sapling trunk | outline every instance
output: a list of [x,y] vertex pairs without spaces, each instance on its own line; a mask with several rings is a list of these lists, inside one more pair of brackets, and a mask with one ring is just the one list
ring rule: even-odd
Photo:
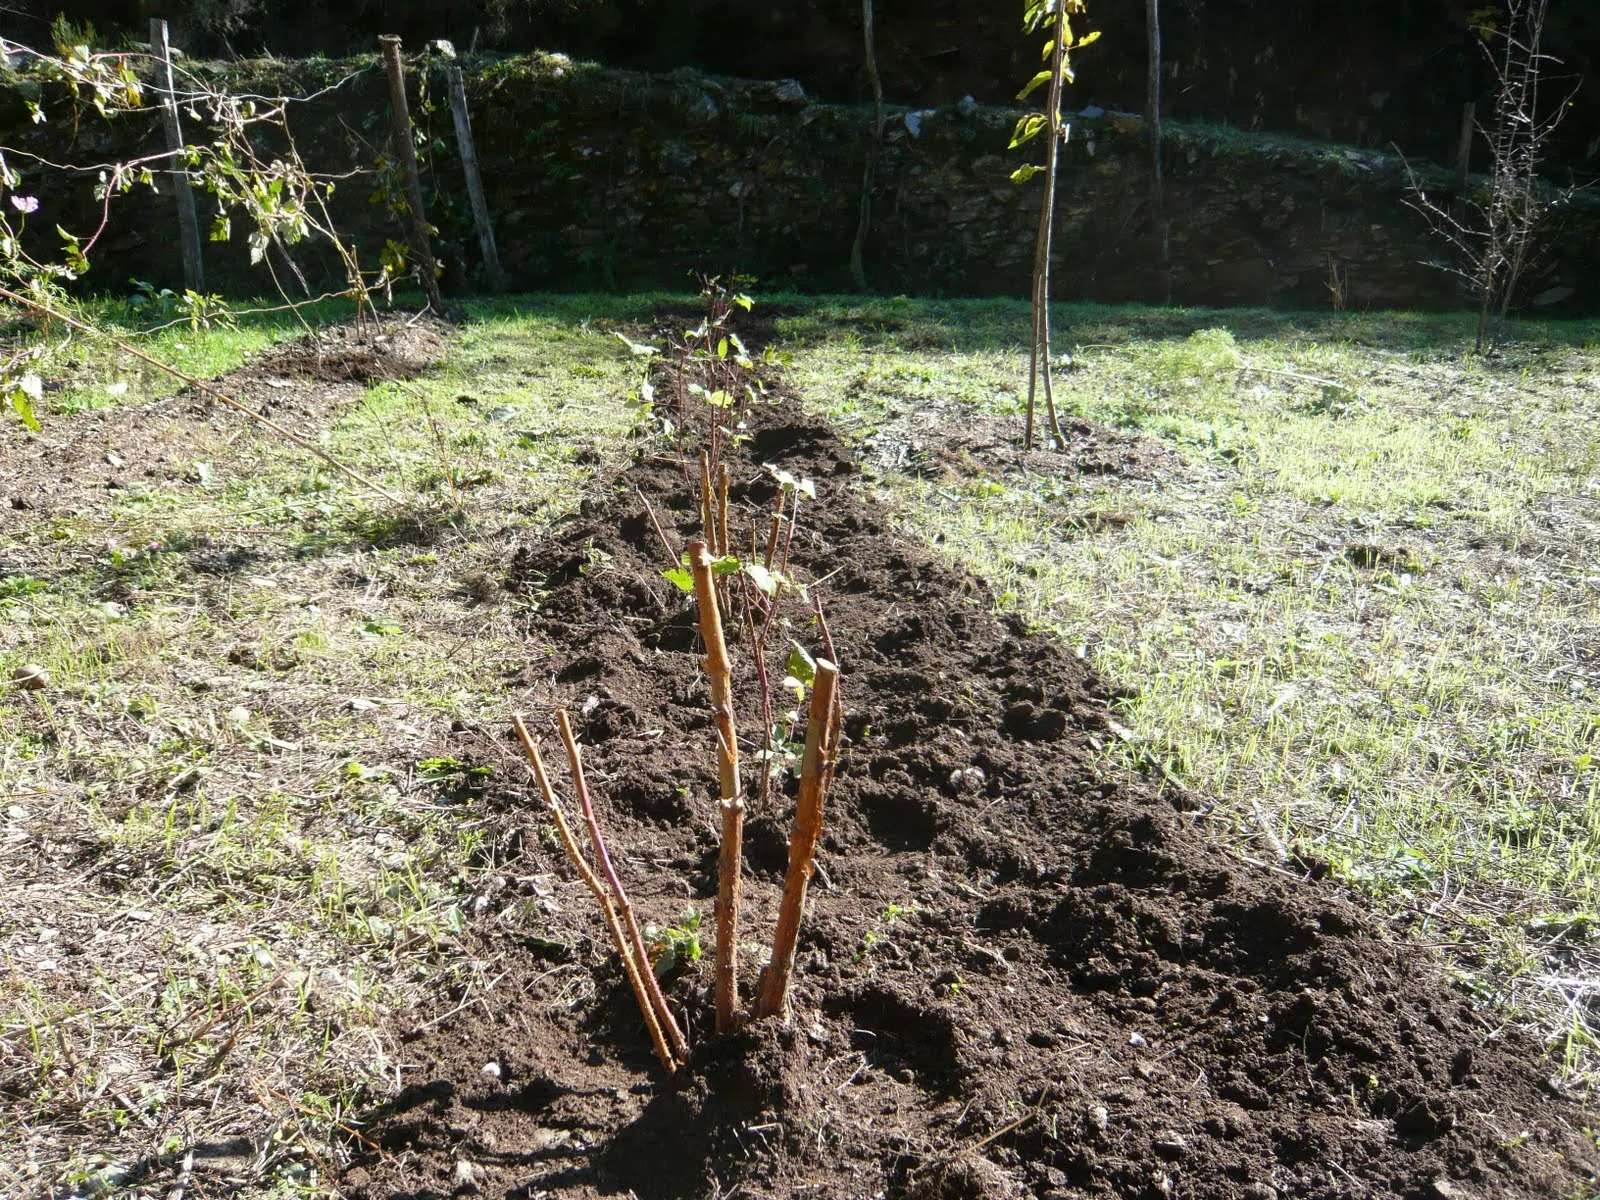
[[630,902],[608,852],[583,772],[580,751],[565,709],[557,711],[557,721],[569,760],[573,782],[594,847],[596,861],[613,894],[642,976],[648,1000],[675,1055],[682,1059],[687,1059],[687,1046],[650,966],[648,954]]
[[715,982],[716,1025],[718,1032],[730,1032],[737,1023],[737,936],[742,887],[742,832],[744,812],[732,700],[731,675],[708,546],[702,538],[690,541],[690,565],[698,606],[700,630],[707,654],[703,660],[717,733],[722,837],[719,864]]
[[784,1015],[787,1008],[787,998],[809,879],[813,870],[817,843],[821,832],[826,791],[831,775],[837,732],[834,716],[837,700],[838,667],[831,662],[820,658],[816,665],[796,811],[789,846],[789,860],[771,959],[762,973],[756,1012],[758,1016]]
[[726,462],[718,464],[717,477],[717,521],[718,525],[716,545],[718,556],[727,556],[730,552],[730,536],[728,506],[728,495],[730,483],[730,473]]
[[566,854],[595,897],[599,905],[659,1058],[669,1074],[675,1073],[678,1061],[669,1047],[643,977],[650,972],[649,962],[637,962],[631,952],[616,911],[604,885],[584,858],[556,797],[541,755],[520,714],[514,714],[512,721],[543,795],[547,812],[551,817]]
[[704,538],[714,549],[717,543],[715,519],[715,504],[712,475],[708,451],[701,450],[699,456],[701,503],[701,512]]

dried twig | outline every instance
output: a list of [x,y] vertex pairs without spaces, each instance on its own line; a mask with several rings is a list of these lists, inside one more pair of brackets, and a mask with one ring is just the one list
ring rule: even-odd
[[642,491],[636,488],[636,492],[642,503],[648,519],[659,539],[666,553],[669,567],[676,569],[679,565],[679,553],[657,518],[652,506]]
[[789,862],[771,958],[761,977],[757,1007],[758,1016],[784,1015],[806,894],[822,824],[826,791],[836,746],[835,714],[838,688],[838,667],[826,659],[817,660],[802,767],[800,788],[789,848]]
[[592,841],[597,865],[609,885],[628,937],[649,1004],[675,1055],[682,1061],[688,1058],[687,1045],[669,1008],[650,964],[648,953],[631,904],[608,852],[584,774],[580,752],[566,710],[557,710],[556,719],[568,757],[573,782]]
[[690,561],[699,612],[700,631],[707,651],[704,663],[718,738],[721,824],[722,830],[717,909],[717,940],[715,970],[716,1023],[718,1032],[729,1032],[735,1025],[738,1002],[737,979],[737,929],[741,894],[742,834],[744,811],[732,701],[731,668],[724,639],[709,551],[703,538],[690,541]]
[[[557,800],[541,755],[520,714],[514,714],[512,721],[543,795],[547,811],[551,817],[566,854],[590,889],[599,905],[659,1057],[669,1074],[676,1070],[677,1062],[666,1040],[641,974],[641,965],[634,960],[614,906],[604,885],[584,857]],[[646,961],[642,969],[650,970]]]

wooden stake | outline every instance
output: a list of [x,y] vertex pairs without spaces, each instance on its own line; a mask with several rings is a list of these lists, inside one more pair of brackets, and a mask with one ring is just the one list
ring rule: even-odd
[[505,279],[498,256],[487,204],[477,160],[469,116],[462,72],[459,67],[451,66],[447,73],[449,95],[453,121],[484,265],[484,279],[486,290],[496,294],[504,289]]
[[161,106],[162,118],[173,166],[170,173],[177,207],[185,286],[196,293],[205,293],[201,241],[193,192],[190,186],[184,156],[185,148],[175,93],[167,21],[157,18],[150,21],[150,40],[153,53],[159,59],[158,78],[163,96]]
[[774,512],[770,519],[769,534],[764,559],[764,564],[767,570],[772,571],[782,526],[782,516]]
[[1148,47],[1147,78],[1146,125],[1151,167],[1151,198],[1153,227],[1158,239],[1162,268],[1165,275],[1165,303],[1172,304],[1172,276],[1170,260],[1170,227],[1166,221],[1162,153],[1161,94],[1162,54],[1159,0],[1146,0],[1147,42]]
[[648,954],[630,902],[607,850],[583,771],[580,752],[565,709],[560,709],[555,716],[568,756],[573,782],[594,848],[596,861],[611,890],[639,966],[648,1000],[676,1057],[687,1061],[688,1051],[682,1034],[668,1006],[649,962]]
[[[612,902],[599,878],[583,856],[557,800],[541,755],[520,714],[514,714],[512,721],[544,797],[545,805],[568,857],[594,895],[601,909],[659,1057],[668,1074],[674,1073],[678,1064],[666,1041],[641,975],[641,966],[632,956]],[[642,970],[650,972],[647,960]]]
[[716,1025],[718,1032],[730,1032],[737,1023],[737,932],[742,889],[742,831],[744,812],[732,702],[731,667],[727,654],[708,546],[702,538],[690,541],[690,567],[695,586],[701,635],[706,647],[705,668],[717,732],[722,836],[719,860],[719,882],[715,976]]
[[384,35],[379,38],[384,58],[389,87],[395,152],[405,179],[410,243],[418,262],[422,287],[434,314],[443,315],[443,306],[439,290],[437,267],[430,246],[422,191],[405,88],[404,69],[401,59],[401,38],[396,35]]
[[789,846],[789,862],[771,958],[760,979],[757,1016],[785,1015],[790,981],[809,879],[813,870],[816,848],[822,826],[826,789],[831,776],[837,732],[834,716],[837,698],[838,668],[833,662],[821,658],[817,662],[807,728],[799,795]]

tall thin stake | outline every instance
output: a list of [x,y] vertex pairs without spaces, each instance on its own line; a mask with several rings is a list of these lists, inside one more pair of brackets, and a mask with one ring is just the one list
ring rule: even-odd
[[384,35],[379,38],[384,58],[389,87],[395,152],[405,178],[409,233],[413,252],[417,259],[423,289],[433,312],[442,315],[444,311],[439,289],[437,268],[431,249],[405,86],[400,36]]
[[669,1074],[674,1073],[678,1064],[666,1041],[641,973],[650,971],[649,964],[636,962],[629,948],[615,909],[603,884],[583,856],[564,814],[557,800],[541,755],[520,714],[514,714],[512,721],[542,792],[546,807],[569,859],[590,889],[599,905],[661,1062]]
[[1165,303],[1172,303],[1172,273],[1170,259],[1170,227],[1166,220],[1162,155],[1161,90],[1162,54],[1159,0],[1146,0],[1147,40],[1148,47],[1146,116],[1148,144],[1151,163],[1151,203],[1153,228],[1157,237],[1165,283]]
[[171,178],[177,207],[182,257],[186,288],[199,293],[205,292],[201,242],[195,203],[184,159],[185,148],[174,90],[174,84],[167,21],[155,17],[150,23],[150,41],[153,52],[160,61],[158,77],[162,92],[161,113],[172,161]]
[[567,712],[562,708],[555,716],[568,757],[573,782],[594,848],[596,862],[610,887],[640,969],[648,999],[675,1054],[681,1059],[688,1059],[687,1045],[649,964],[649,957],[631,905],[606,847],[583,771],[580,750],[573,734]]
[[715,516],[715,502],[709,453],[702,449],[699,456],[703,537],[714,550],[717,543]]
[[708,548],[703,538],[690,542],[690,565],[698,605],[700,630],[706,648],[705,669],[718,739],[721,828],[715,974],[716,1027],[719,1033],[734,1029],[738,1016],[737,957],[738,918],[742,891],[742,831],[745,808],[741,788],[737,743],[732,703],[731,668],[727,653]]
[[719,555],[724,556],[730,554],[730,535],[728,515],[728,495],[730,483],[730,473],[726,461],[718,464],[717,477],[717,530],[716,547]]
[[789,846],[789,860],[771,959],[760,977],[757,1016],[784,1015],[787,1009],[787,998],[809,879],[813,871],[816,848],[822,827],[826,790],[831,778],[837,732],[833,716],[837,700],[838,668],[834,663],[822,658],[817,661],[807,728],[799,795]]
[[488,208],[480,174],[471,127],[462,72],[458,66],[448,68],[447,77],[451,110],[461,159],[484,266],[484,282],[487,291],[498,293],[504,289],[505,281],[498,255]]

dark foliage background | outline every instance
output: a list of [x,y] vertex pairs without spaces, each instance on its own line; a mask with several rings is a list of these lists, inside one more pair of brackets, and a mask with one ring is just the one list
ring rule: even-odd
[[[150,16],[165,16],[174,26],[175,41],[193,55],[341,55],[372,50],[376,32],[399,32],[413,49],[439,36],[484,51],[558,50],[613,65],[663,71],[684,65],[724,75],[799,79],[812,94],[831,100],[866,99],[856,0],[777,4],[748,0],[300,0],[11,0],[0,8],[0,23],[11,36],[44,37],[52,14],[92,22],[105,37],[143,37]],[[1488,0],[1167,0],[1165,11],[1169,116],[1374,147],[1397,145],[1408,154],[1446,160],[1452,153],[1464,101],[1487,103],[1488,78],[1471,19]],[[1036,66],[1019,29],[1020,0],[877,0],[879,54],[886,90],[894,103],[949,104],[968,94],[983,102],[1008,102]],[[1092,24],[1107,35],[1081,62],[1074,102],[1135,111],[1143,106],[1144,5],[1140,0],[1091,0]],[[1560,0],[1551,14],[1550,49],[1563,60],[1569,88],[1590,72],[1600,49],[1600,5],[1591,0]],[[1600,171],[1600,108],[1582,90],[1551,164],[1555,174],[1586,179]]]

